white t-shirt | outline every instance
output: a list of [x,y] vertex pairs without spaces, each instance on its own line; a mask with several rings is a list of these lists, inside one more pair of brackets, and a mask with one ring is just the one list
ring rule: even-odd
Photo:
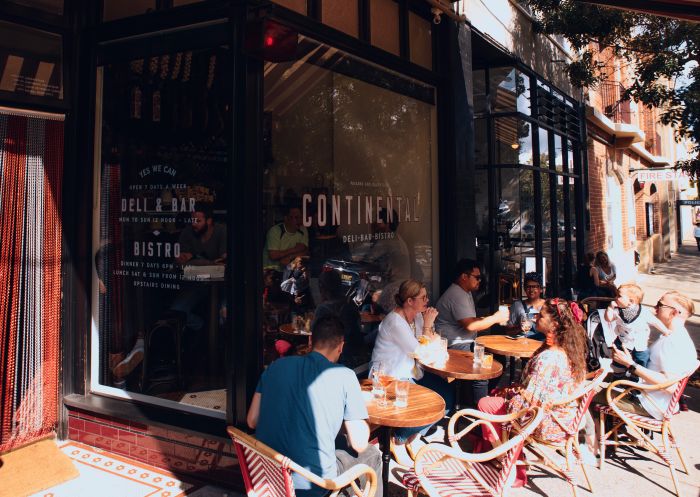
[[[669,336],[661,336],[650,346],[650,358],[647,369],[665,374],[669,380],[686,376],[697,363],[697,355],[695,345],[684,327],[673,331]],[[665,389],[649,392],[642,392],[639,398],[641,404],[655,419],[662,419],[664,412],[668,409],[672,394]],[[639,383],[645,383],[641,378]]]
[[372,354],[371,363],[382,362],[388,375],[398,378],[410,378],[419,379],[423,376],[422,371],[417,367],[414,354],[419,344],[416,336],[422,334],[424,321],[421,313],[417,314],[414,319],[415,333],[406,320],[394,310],[385,316],[380,324],[378,333]]
[[435,324],[436,328],[440,333],[443,338],[448,338],[450,347],[456,343],[472,342],[478,333],[465,330],[458,321],[468,318],[476,317],[476,310],[471,292],[466,292],[458,285],[453,283],[443,294],[439,299],[436,305],[438,313]]
[[662,324],[656,316],[646,307],[642,307],[639,316],[629,323],[625,323],[620,316],[619,311],[615,313],[615,318],[611,324],[613,325],[615,332],[620,339],[621,343],[629,350],[645,351],[648,347],[650,332],[650,326],[654,326],[657,329],[661,329]]

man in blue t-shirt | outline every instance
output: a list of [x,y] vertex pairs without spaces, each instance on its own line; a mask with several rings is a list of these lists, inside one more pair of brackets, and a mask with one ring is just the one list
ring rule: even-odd
[[[326,316],[316,322],[312,331],[312,352],[307,355],[282,358],[272,363],[261,376],[247,415],[247,424],[256,431],[258,439],[322,478],[333,478],[358,463],[365,463],[376,471],[378,479],[377,495],[382,495],[381,480],[381,455],[376,446],[368,444],[369,434],[368,415],[359,384],[353,371],[336,363],[344,347],[344,330],[342,322],[335,316]],[[293,480],[298,497],[314,497],[324,495],[326,491],[295,474]]]

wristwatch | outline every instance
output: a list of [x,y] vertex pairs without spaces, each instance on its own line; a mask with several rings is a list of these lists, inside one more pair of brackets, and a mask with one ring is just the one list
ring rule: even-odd
[[624,374],[628,377],[632,376],[635,372],[637,367],[637,364],[635,363],[631,363],[626,369],[626,373]]

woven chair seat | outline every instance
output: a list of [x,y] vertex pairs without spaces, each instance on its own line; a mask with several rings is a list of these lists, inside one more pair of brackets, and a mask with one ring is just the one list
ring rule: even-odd
[[[430,482],[443,497],[467,496],[472,497],[492,497],[491,493],[476,480],[461,461],[451,458],[443,458],[441,462],[435,463],[444,455],[437,451],[430,451],[426,456],[427,461],[434,464],[422,476]],[[487,463],[470,463],[472,470],[478,474],[492,487],[497,487],[501,472],[491,464]],[[414,492],[420,491],[421,485],[418,477],[413,470],[405,472],[402,483],[410,490]]]
[[[636,423],[644,424],[657,429],[660,431],[664,420],[659,420],[651,417],[629,412],[625,412],[625,415]],[[599,406],[598,411],[607,415],[617,416],[617,413],[609,406]]]

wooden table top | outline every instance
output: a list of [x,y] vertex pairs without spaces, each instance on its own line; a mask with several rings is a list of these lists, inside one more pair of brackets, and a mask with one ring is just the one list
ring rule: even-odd
[[474,366],[473,361],[473,353],[465,351],[452,349],[448,349],[448,353],[449,357],[444,366],[438,366],[431,364],[426,364],[420,361],[421,367],[425,370],[447,379],[473,380],[497,378],[503,373],[503,365],[495,360],[490,368],[478,367]]
[[295,324],[290,323],[286,323],[279,326],[279,331],[286,334],[298,336],[311,336],[312,333],[304,330],[297,330],[294,325]]
[[383,407],[376,404],[371,395],[371,381],[362,381],[362,387],[363,393],[366,397],[366,404],[369,416],[368,421],[373,424],[389,427],[417,427],[432,424],[443,418],[445,413],[445,403],[442,397],[434,391],[416,384],[411,383],[409,387],[408,403],[406,407],[400,408],[393,406],[395,395],[393,381],[387,388],[387,405]]
[[483,345],[485,349],[492,353],[506,356],[523,358],[529,358],[542,346],[543,342],[537,340],[526,338],[521,338],[515,339],[509,338],[505,335],[489,335],[476,338],[477,343]]
[[381,322],[384,316],[379,314],[375,314],[368,312],[360,312],[361,324],[368,324],[377,323]]

